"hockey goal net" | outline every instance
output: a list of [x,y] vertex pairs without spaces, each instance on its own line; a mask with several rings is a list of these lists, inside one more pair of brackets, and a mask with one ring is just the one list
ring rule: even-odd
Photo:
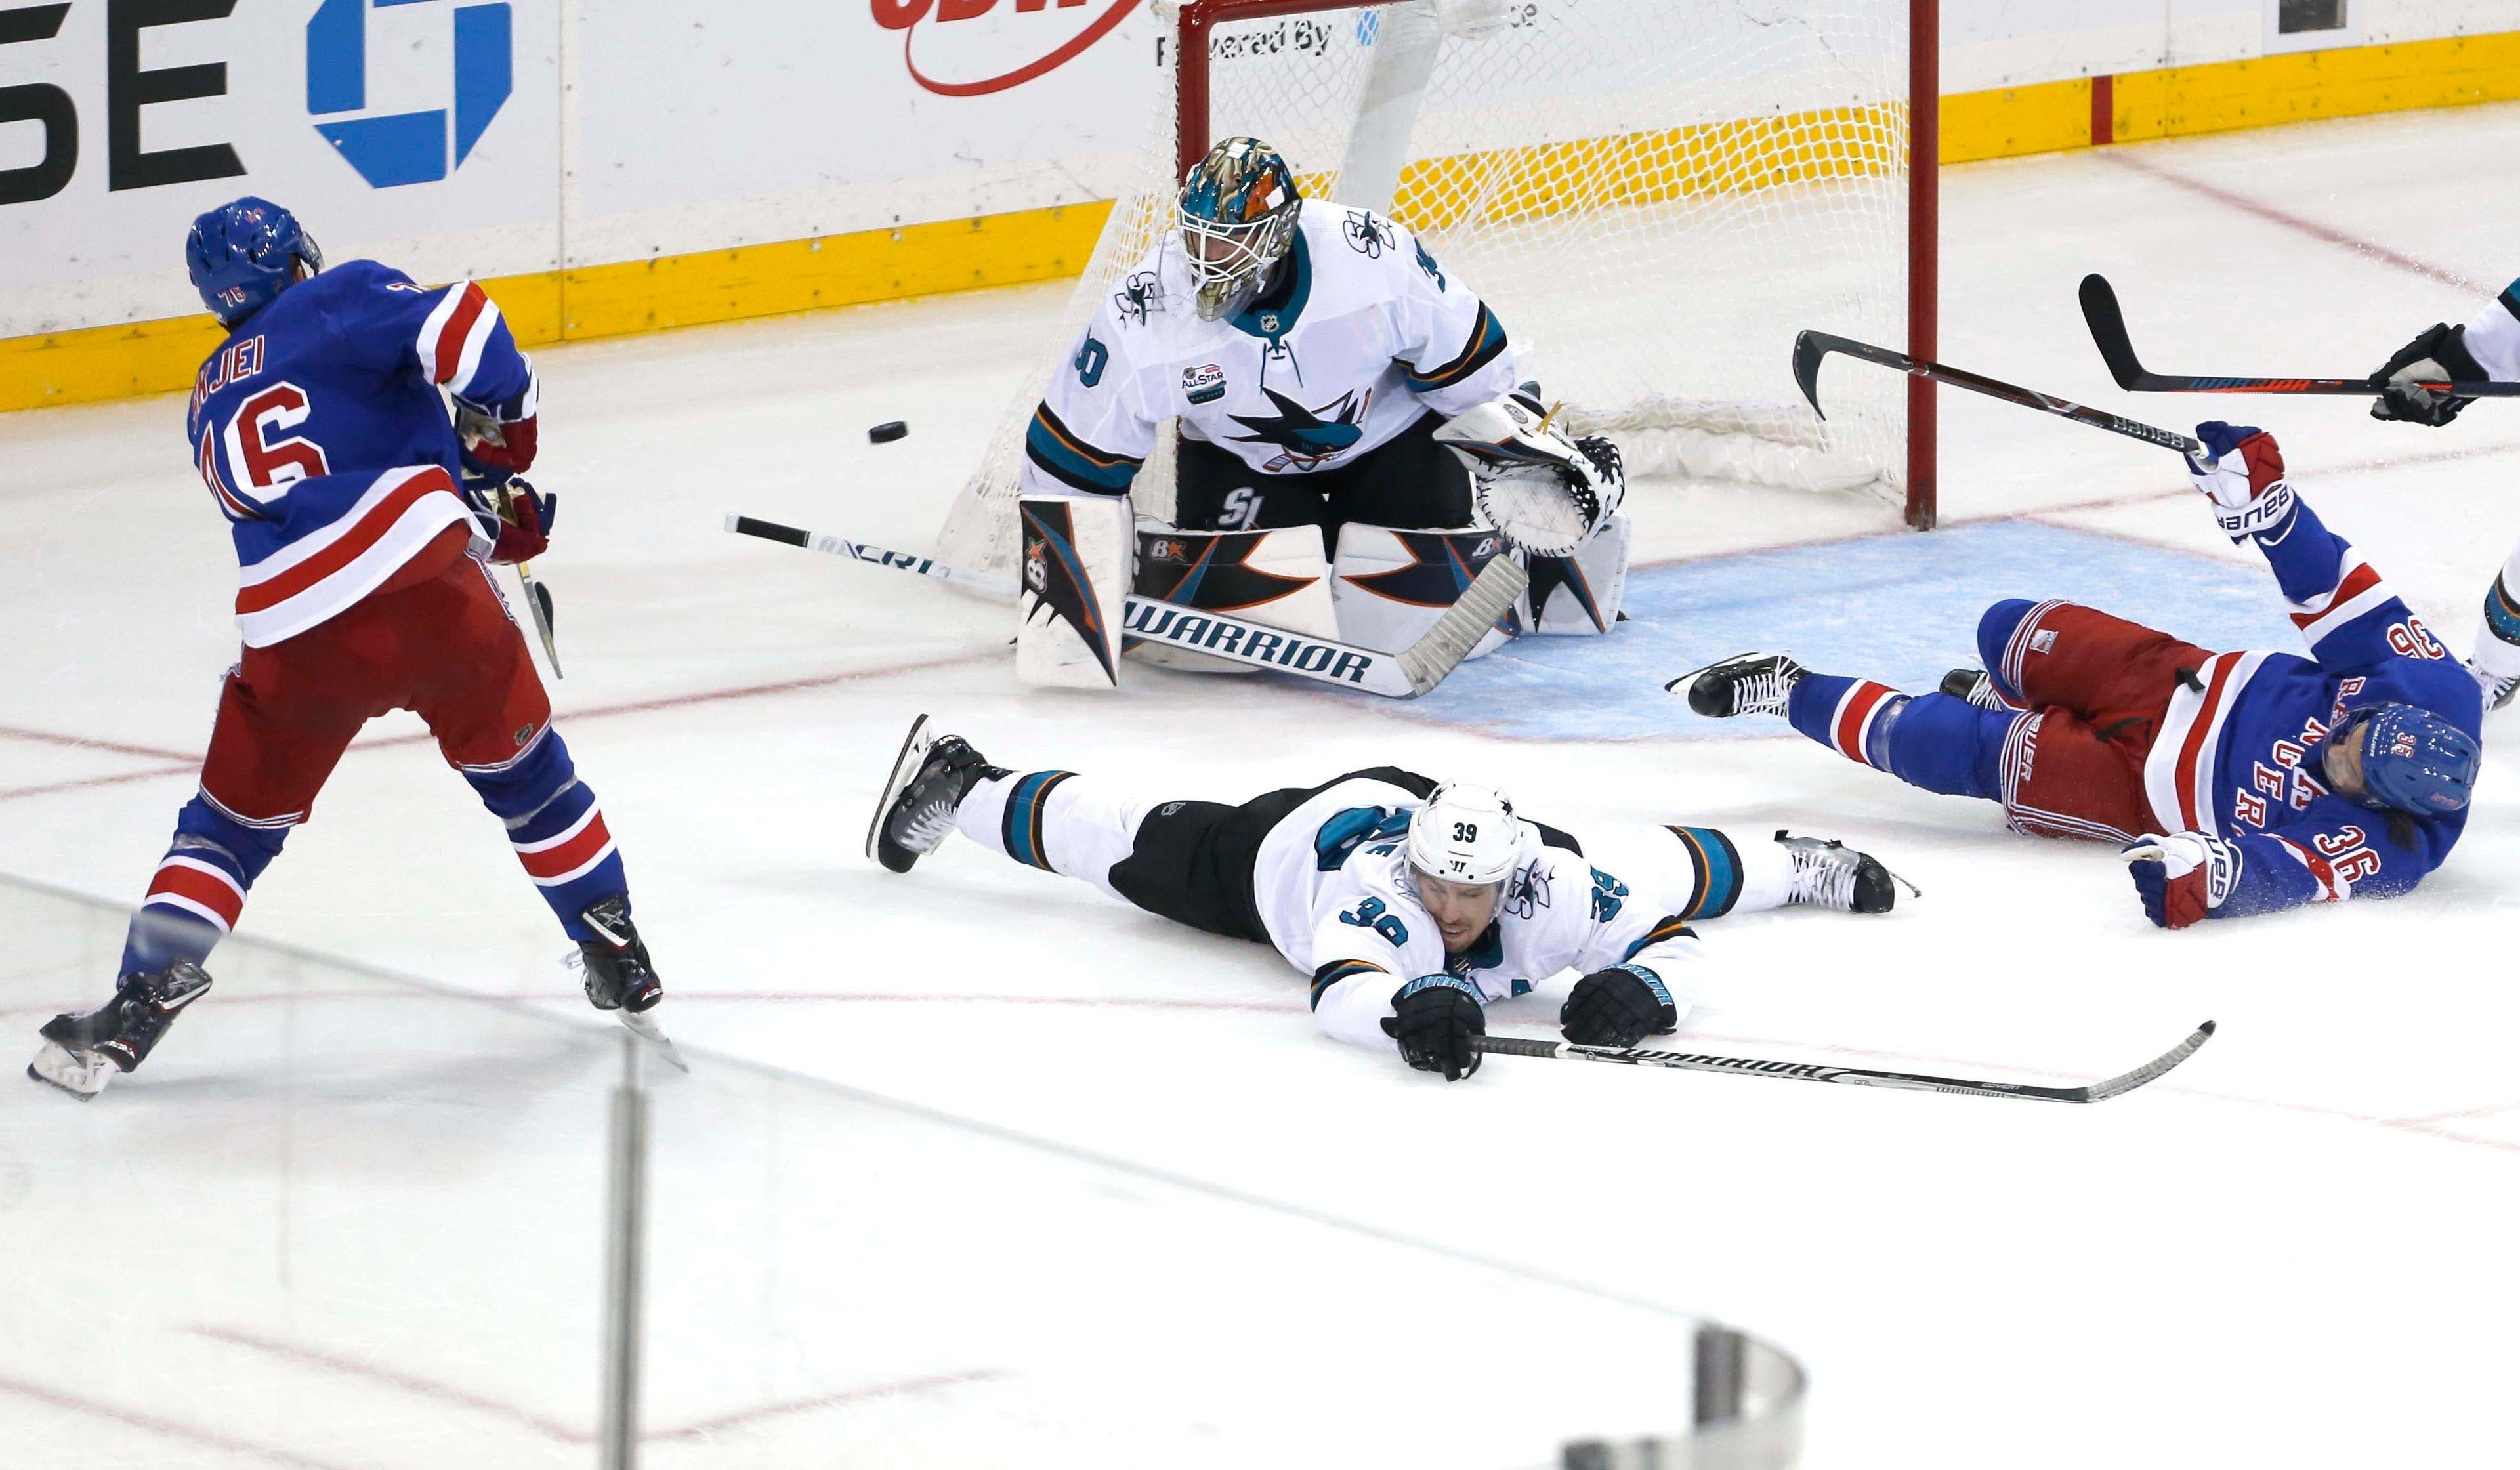
[[[1418,231],[1440,261],[1490,302],[1548,399],[1561,401],[1578,431],[1611,433],[1639,480],[1663,475],[1876,492],[1904,506],[1912,525],[1932,523],[1932,408],[1927,386],[1882,373],[1831,377],[1825,422],[1814,417],[1791,381],[1792,334],[1807,326],[1932,355],[1933,169],[1911,167],[1912,155],[1933,156],[1934,0],[1419,0],[1376,6],[1327,0],[1149,0],[1172,36],[1136,183],[1119,198],[1054,341],[946,522],[945,558],[1006,574],[1014,563],[1016,480],[1025,423],[1042,386],[1099,303],[1172,229],[1178,181],[1215,138],[1248,133],[1276,145],[1297,169],[1305,195],[1381,210]],[[1171,458],[1158,451],[1135,491],[1141,513],[1169,516]]]

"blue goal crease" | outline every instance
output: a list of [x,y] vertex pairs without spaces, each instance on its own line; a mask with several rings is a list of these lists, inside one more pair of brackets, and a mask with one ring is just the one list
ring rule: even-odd
[[2264,568],[2037,522],[2005,521],[1952,528],[1924,536],[1884,536],[1768,550],[1638,569],[1625,590],[1628,620],[1607,637],[1522,638],[1462,667],[1435,690],[1410,704],[1412,717],[1510,737],[1556,739],[1691,739],[1775,734],[1782,725],[1770,719],[1722,722],[1699,718],[1661,687],[1675,676],[1729,654],[1752,649],[1784,650],[1818,671],[1872,678],[1912,692],[1930,691],[1950,668],[1976,664],[1975,630],[1984,608],[2004,598],[2059,598],[2087,603],[2213,648],[2294,648],[2300,642]]

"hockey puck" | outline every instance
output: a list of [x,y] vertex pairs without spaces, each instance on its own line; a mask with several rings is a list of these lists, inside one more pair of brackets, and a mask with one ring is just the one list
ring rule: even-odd
[[891,421],[875,425],[868,430],[868,437],[871,442],[878,443],[893,442],[905,438],[909,430],[905,422]]

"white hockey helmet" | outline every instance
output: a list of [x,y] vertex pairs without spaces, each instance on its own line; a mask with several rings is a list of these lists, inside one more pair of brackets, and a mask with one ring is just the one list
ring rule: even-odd
[[1495,789],[1468,783],[1449,782],[1439,786],[1413,819],[1406,850],[1409,865],[1421,875],[1452,883],[1475,886],[1502,884],[1513,870],[1521,845],[1521,824],[1505,794]]

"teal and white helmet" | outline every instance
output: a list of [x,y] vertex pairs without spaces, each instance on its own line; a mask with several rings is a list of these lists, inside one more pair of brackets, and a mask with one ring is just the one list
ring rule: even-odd
[[1231,137],[1216,144],[1187,177],[1180,194],[1179,226],[1199,318],[1210,321],[1227,320],[1240,313],[1261,290],[1293,243],[1301,199],[1292,169],[1272,146],[1251,137]]

